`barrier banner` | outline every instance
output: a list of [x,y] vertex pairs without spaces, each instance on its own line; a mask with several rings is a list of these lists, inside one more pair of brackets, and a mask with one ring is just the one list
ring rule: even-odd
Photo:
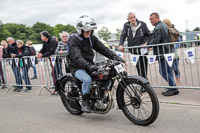
[[195,55],[195,48],[191,48],[189,49],[184,51],[184,52],[186,56],[191,62],[192,63],[194,63],[195,59],[194,61]]
[[56,56],[52,56],[54,57],[51,57],[52,65],[54,66],[56,60]]
[[141,56],[139,55],[133,55],[132,53],[131,58],[131,60],[133,64],[133,66],[136,66],[139,58]]
[[10,64],[11,66],[12,64],[13,59],[9,59],[8,61]]
[[33,66],[35,66],[35,57],[31,57],[31,61]]
[[123,58],[124,53],[116,51],[116,55],[122,58]]
[[148,53],[148,49],[146,48],[142,48],[140,49],[141,55],[147,54],[145,53]]
[[169,53],[171,54],[164,54],[164,56],[169,66],[172,67],[174,57],[174,53]]
[[147,56],[149,64],[153,64],[155,61],[157,56],[155,55],[149,55]]
[[25,65],[27,65],[27,58],[24,58]]
[[44,65],[44,58],[40,58],[40,63],[43,67]]
[[18,64],[19,60],[18,58],[13,59],[15,60],[16,66]]

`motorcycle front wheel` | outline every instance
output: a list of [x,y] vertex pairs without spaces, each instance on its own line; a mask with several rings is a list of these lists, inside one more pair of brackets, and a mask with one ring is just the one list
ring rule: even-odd
[[118,99],[117,97],[118,103],[119,105],[126,117],[135,124],[143,126],[146,126],[153,123],[156,120],[159,113],[159,104],[158,99],[154,91],[150,85],[149,83],[143,84],[134,79],[128,79],[125,81],[125,85],[119,85],[118,91]]

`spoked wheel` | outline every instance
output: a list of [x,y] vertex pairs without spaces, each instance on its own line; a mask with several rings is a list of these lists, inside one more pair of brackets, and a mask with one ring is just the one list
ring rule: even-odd
[[65,77],[65,78],[61,80],[59,92],[62,102],[66,109],[72,114],[77,115],[81,115],[83,113],[81,109],[81,107],[79,103],[80,99],[79,101],[79,92],[77,88],[75,87],[74,86],[74,82],[72,78],[70,77]]
[[126,86],[124,90],[121,85],[119,88],[118,97],[119,103],[123,112],[128,119],[134,123],[138,125],[145,126],[151,124],[156,120],[159,113],[159,104],[158,99],[154,91],[148,82],[146,85],[137,82],[137,81],[133,79],[130,79],[126,81]]

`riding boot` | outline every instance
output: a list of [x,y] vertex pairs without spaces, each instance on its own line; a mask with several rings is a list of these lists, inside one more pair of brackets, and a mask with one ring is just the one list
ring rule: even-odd
[[83,95],[82,96],[82,111],[86,113],[91,113],[91,108],[89,106],[89,102],[90,94],[85,94]]

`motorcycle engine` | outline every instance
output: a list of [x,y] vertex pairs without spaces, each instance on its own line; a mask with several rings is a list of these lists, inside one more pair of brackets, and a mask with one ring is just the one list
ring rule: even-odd
[[106,87],[104,82],[100,81],[93,81],[92,89],[93,99],[93,108],[99,110],[106,110],[108,106],[108,100],[107,96],[108,96]]
[[108,104],[107,106],[107,104],[102,101],[104,100],[99,100],[95,102],[93,107],[99,109],[99,110],[103,110],[107,109]]

